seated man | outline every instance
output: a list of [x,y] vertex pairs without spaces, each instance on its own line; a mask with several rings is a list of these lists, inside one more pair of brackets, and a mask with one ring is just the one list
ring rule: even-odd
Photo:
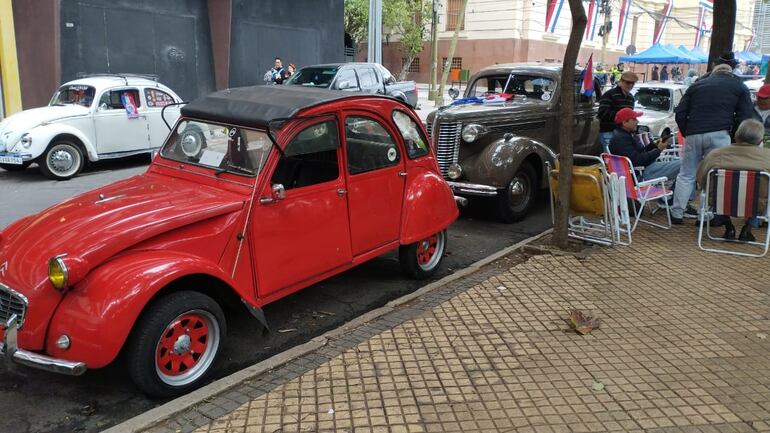
[[643,180],[665,177],[671,181],[675,180],[679,172],[681,164],[680,160],[662,162],[656,161],[661,152],[669,146],[669,139],[665,140],[658,139],[646,146],[641,142],[637,133],[638,119],[643,114],[626,107],[619,110],[615,117],[616,128],[610,140],[609,149],[612,154],[628,157],[635,167],[644,167]]
[[[770,171],[770,150],[762,147],[765,130],[762,122],[754,119],[747,119],[740,124],[735,135],[735,143],[729,146],[711,151],[699,164],[696,177],[698,189],[704,189],[709,171],[716,168],[740,170]],[[746,220],[738,239],[742,241],[754,241],[755,239],[751,231],[752,226],[757,227],[759,222],[755,217]],[[735,239],[735,228],[729,218],[725,220],[726,229],[724,239]],[[760,191],[760,197],[767,197],[767,191]],[[761,200],[760,209],[768,205]]]

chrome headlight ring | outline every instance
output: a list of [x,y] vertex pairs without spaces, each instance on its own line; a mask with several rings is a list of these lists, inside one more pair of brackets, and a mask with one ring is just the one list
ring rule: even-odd
[[488,132],[488,130],[485,126],[477,124],[468,124],[463,127],[461,134],[463,141],[468,143],[472,143],[480,137]]
[[24,133],[21,137],[19,141],[24,148],[28,149],[31,147],[32,143],[32,138],[29,133]]

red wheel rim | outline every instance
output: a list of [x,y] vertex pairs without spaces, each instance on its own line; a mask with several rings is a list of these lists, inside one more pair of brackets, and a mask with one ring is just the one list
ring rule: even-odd
[[206,352],[209,345],[209,325],[205,317],[194,313],[188,313],[179,317],[167,326],[158,344],[156,354],[156,364],[159,371],[168,376],[178,376],[187,372],[195,366]]
[[417,250],[417,256],[418,264],[425,265],[430,262],[434,255],[436,251],[438,236],[434,235],[422,241],[420,241]]

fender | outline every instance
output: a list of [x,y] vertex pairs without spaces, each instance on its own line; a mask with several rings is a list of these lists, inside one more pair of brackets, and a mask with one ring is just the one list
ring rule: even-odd
[[396,90],[389,92],[389,96],[391,96],[407,104],[408,106],[408,99],[405,93],[401,91],[397,90]]
[[[204,274],[218,279],[232,288],[237,288],[236,284],[217,264],[186,253],[165,251],[139,251],[118,257],[105,263],[90,273],[88,277],[64,296],[50,323],[46,339],[47,353],[57,358],[86,362],[88,369],[106,366],[117,356],[144,308],[160,290],[179,278],[194,274]],[[63,333],[71,338],[71,346],[67,351],[56,347],[55,342]],[[244,294],[249,291],[237,291]]]
[[[541,174],[546,172],[546,162],[553,166],[556,156],[546,144],[528,137],[515,136],[506,133],[506,137],[496,139],[486,146],[483,151],[466,159],[462,165],[468,179],[475,183],[493,186],[504,189],[523,161],[535,154],[540,161],[540,167],[533,167]],[[541,187],[546,186],[547,176],[541,176]]]
[[410,244],[426,238],[436,232],[436,227],[447,228],[459,215],[459,211],[455,202],[453,193],[448,185],[439,175],[424,167],[416,166],[409,170],[405,191],[400,239],[402,245]]
[[36,158],[45,151],[53,138],[62,134],[67,134],[77,137],[83,145],[87,154],[87,158],[91,161],[99,160],[96,148],[91,140],[79,129],[69,125],[60,123],[53,122],[48,124],[39,126],[29,131],[33,143],[30,151]]

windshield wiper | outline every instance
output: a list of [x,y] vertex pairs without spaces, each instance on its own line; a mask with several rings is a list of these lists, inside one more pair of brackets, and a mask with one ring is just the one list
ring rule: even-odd
[[252,170],[242,167],[229,163],[224,167],[218,168],[215,171],[215,175],[218,176],[223,173],[226,172],[231,169],[245,174],[252,175],[255,173]]

